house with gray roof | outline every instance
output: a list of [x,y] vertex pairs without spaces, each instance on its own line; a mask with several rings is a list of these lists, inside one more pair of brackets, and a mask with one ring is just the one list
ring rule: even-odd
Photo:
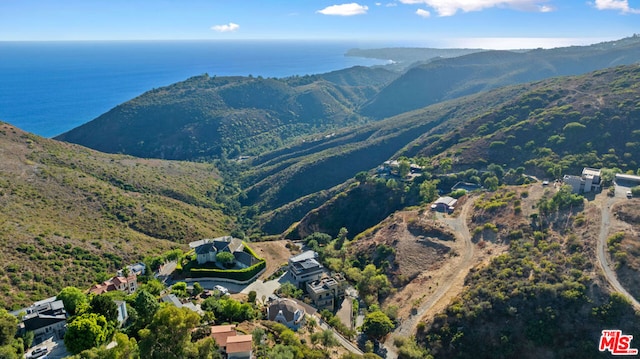
[[288,298],[279,298],[272,301],[267,309],[267,318],[269,320],[283,324],[296,331],[304,322],[305,314],[305,310],[293,300]]
[[195,250],[197,257],[197,262],[201,265],[210,262],[216,262],[216,255],[221,252],[226,252],[233,253],[235,258],[237,253],[243,253],[244,245],[241,240],[230,236],[226,236],[213,239],[207,239],[191,243],[197,243]]
[[325,268],[318,262],[318,254],[314,251],[305,251],[305,252],[289,258],[288,265],[289,274],[293,280],[293,283],[302,289],[307,282],[319,280],[325,272]]

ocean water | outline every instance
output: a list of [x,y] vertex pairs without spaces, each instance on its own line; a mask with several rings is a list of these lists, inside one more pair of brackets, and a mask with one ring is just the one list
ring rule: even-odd
[[367,45],[343,42],[232,41],[152,41],[146,42],[0,42],[0,121],[8,122],[24,130],[46,137],[53,137],[98,117],[112,108],[149,90],[171,84],[201,74],[224,76],[232,75],[274,77],[285,77],[294,75],[317,74],[359,65],[369,66],[386,63],[380,60],[343,56],[348,49]]

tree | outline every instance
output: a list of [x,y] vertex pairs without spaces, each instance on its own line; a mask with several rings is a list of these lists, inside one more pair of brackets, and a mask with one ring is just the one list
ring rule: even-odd
[[193,285],[193,289],[191,293],[193,295],[191,296],[196,296],[203,292],[204,291],[203,287],[198,283],[200,282],[195,282]]
[[332,239],[332,237],[328,234],[320,232],[315,232],[310,235],[304,238],[305,243],[309,243],[310,241],[315,240],[316,241],[318,245],[322,246],[328,244]]
[[362,184],[366,183],[369,177],[369,174],[365,171],[359,171],[355,176],[355,180],[361,184]]
[[393,323],[388,316],[381,311],[377,310],[366,315],[362,327],[362,332],[371,338],[380,339],[388,334],[394,327]]
[[255,303],[257,295],[257,292],[253,290],[251,290],[248,294],[248,299],[247,299],[249,303]]
[[57,294],[57,299],[62,301],[65,309],[69,315],[74,315],[82,311],[88,304],[88,300],[85,294],[79,289],[75,287],[64,287],[58,295]]
[[277,291],[277,293],[283,297],[296,298],[301,298],[303,294],[302,290],[297,288],[295,285],[289,282],[284,282]]
[[139,331],[140,339],[139,345],[141,358],[176,359],[185,357],[185,351],[190,346],[191,332],[200,321],[200,317],[194,312],[186,308],[178,308],[174,306],[166,306],[157,311],[148,327]]
[[216,261],[221,264],[225,267],[228,268],[232,267],[235,262],[235,258],[233,254],[229,252],[223,251],[216,254]]
[[327,329],[319,332],[313,333],[311,336],[311,340],[313,344],[319,343],[325,348],[332,347],[338,345],[338,342],[331,330]]
[[101,315],[109,322],[113,322],[117,321],[118,313],[118,308],[114,301],[110,298],[106,296],[101,295],[97,295],[92,298],[90,305],[90,312]]
[[419,193],[423,203],[429,203],[435,200],[438,196],[437,185],[439,181],[437,180],[430,181],[425,181],[420,184],[420,189]]
[[442,174],[445,174],[451,170],[453,161],[452,160],[451,158],[446,158],[441,160],[440,159],[439,168]]
[[410,167],[411,165],[409,161],[407,160],[402,160],[398,162],[398,168],[399,176],[402,178],[406,177],[410,172]]
[[139,285],[138,290],[139,291],[142,289],[155,296],[159,296],[164,289],[165,289],[165,285],[163,283],[156,279],[152,279],[143,284]]
[[15,335],[17,327],[18,321],[16,317],[10,314],[4,309],[0,308],[0,346],[3,346],[11,344]]
[[489,176],[484,180],[483,184],[485,188],[490,191],[496,191],[499,185],[499,181],[497,177],[495,176]]
[[171,289],[171,293],[174,294],[179,297],[184,298],[188,297],[189,296],[187,292],[187,284],[184,282],[178,282],[173,285]]
[[93,313],[85,313],[75,318],[72,322],[67,325],[67,329],[64,338],[64,342],[67,349],[72,353],[77,354],[84,350],[101,345],[107,340],[108,323],[104,316]]
[[113,338],[117,345],[107,351],[104,356],[105,359],[135,359],[139,358],[139,354],[137,342],[134,338],[130,338],[126,335],[122,333],[116,333]]
[[154,315],[159,308],[159,304],[155,297],[150,293],[145,290],[138,290],[133,306],[138,314],[140,323],[142,324],[141,327],[143,327],[150,323]]
[[343,245],[347,238],[348,232],[347,228],[343,227],[341,227],[335,242],[334,243],[334,249],[337,250],[341,250]]

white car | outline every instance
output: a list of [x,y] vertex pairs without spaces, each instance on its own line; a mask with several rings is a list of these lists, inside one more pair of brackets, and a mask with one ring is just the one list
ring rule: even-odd
[[221,294],[225,295],[229,294],[229,293],[228,289],[220,285],[216,285],[215,287],[214,285],[214,289],[220,292]]
[[48,353],[48,348],[46,347],[41,347],[33,350],[29,356],[29,358],[40,358],[45,357]]
[[627,198],[632,198],[633,196],[632,192],[631,191],[627,191],[626,194]]

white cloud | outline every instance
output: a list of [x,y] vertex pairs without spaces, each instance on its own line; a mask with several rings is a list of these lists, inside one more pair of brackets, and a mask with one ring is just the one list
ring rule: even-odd
[[422,9],[417,9],[416,12],[417,15],[422,17],[427,18],[431,16],[431,13],[429,11]]
[[628,0],[595,0],[595,7],[600,10],[619,10],[624,13],[633,13],[640,14],[640,9],[634,9],[629,6]]
[[211,27],[211,31],[212,30],[219,32],[233,32],[239,29],[240,25],[230,22],[229,24],[217,25]]
[[397,3],[393,2],[392,3],[388,3],[384,6],[389,7],[396,7],[397,5]]
[[554,9],[552,7],[541,5],[550,0],[398,0],[404,4],[423,4],[433,8],[437,12],[439,16],[450,16],[454,15],[459,11],[467,12],[478,11],[489,8],[496,7],[510,8],[519,10],[528,11],[548,12]]
[[376,6],[380,6],[383,4],[379,2],[376,2],[375,4]]
[[357,4],[359,3],[349,3],[347,4],[335,5],[329,6],[321,10],[319,10],[316,12],[325,15],[348,16],[366,14],[368,10],[368,6]]

